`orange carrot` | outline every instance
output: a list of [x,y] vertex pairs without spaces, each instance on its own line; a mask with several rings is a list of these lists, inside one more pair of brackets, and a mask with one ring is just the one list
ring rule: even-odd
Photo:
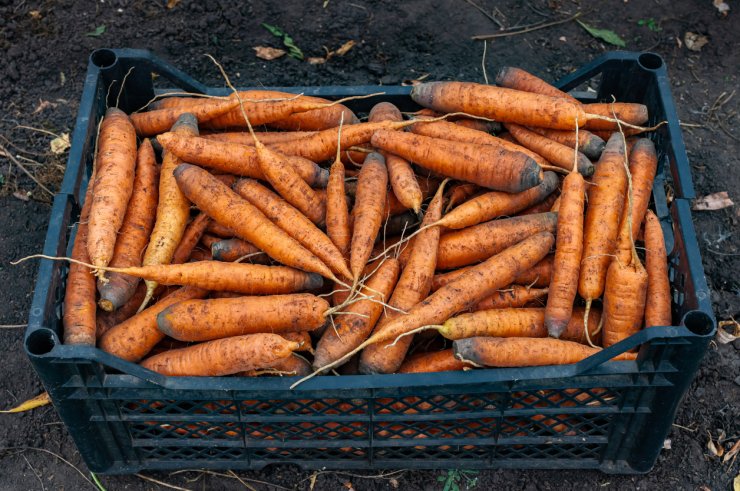
[[[218,141],[195,137],[188,137],[169,132],[160,135],[156,138],[164,148],[176,155],[184,161],[224,172],[232,173],[240,176],[264,179],[265,177],[260,167],[256,150],[252,147],[235,143]],[[328,173],[319,167],[315,163],[302,158],[288,157],[289,161],[304,181],[310,185],[318,187],[325,187],[328,179]]]
[[[173,153],[164,150],[159,183],[159,198],[156,214],[156,219],[144,257],[141,264],[145,266],[171,263],[178,245],[181,241],[187,226],[187,221],[190,215],[190,202],[179,188],[174,177],[174,170],[182,162]],[[185,135],[198,135],[197,121],[191,113],[184,113],[172,127],[173,133]],[[149,302],[157,286],[155,282],[147,281],[147,295],[141,307],[142,308]]]
[[636,254],[634,253],[629,265],[617,260],[612,261],[606,274],[606,285],[604,290],[603,309],[604,318],[602,339],[604,347],[608,347],[622,340],[639,331],[642,327],[646,303],[646,296],[648,281],[648,275]]
[[492,133],[500,131],[501,127],[500,123],[474,119],[466,118],[464,119],[452,119],[453,123],[459,126],[484,132],[488,133]]
[[274,259],[286,265],[306,271],[314,272],[331,279],[335,279],[330,269],[314,255],[306,249],[298,242],[273,223],[258,209],[216,179],[203,169],[187,164],[181,164],[173,173],[182,192],[211,218],[233,230],[238,237],[253,244]]
[[[95,346],[97,329],[96,325],[95,278],[90,270],[78,264],[72,263],[69,267],[66,284],[63,308],[63,344]],[[88,221],[93,199],[94,180],[95,168],[89,180],[80,217],[77,226],[77,233],[71,254],[71,258],[84,262],[89,262],[87,246]]]
[[[285,131],[287,132],[255,132],[256,135],[263,144],[268,145],[280,142],[291,141],[314,134],[314,132]],[[212,133],[201,135],[206,139],[240,144],[250,146],[254,146],[254,140],[248,131],[239,131],[235,132]]]
[[160,331],[173,338],[183,341],[205,341],[233,336],[266,332],[281,333],[285,332],[314,330],[326,322],[325,312],[330,308],[328,302],[311,294],[294,294],[290,295],[250,296],[201,300],[191,300],[179,302],[170,306],[158,314],[157,325]]
[[485,260],[505,249],[528,237],[543,231],[554,232],[558,221],[556,213],[544,213],[504,219],[494,220],[446,234],[440,238],[437,262],[437,269],[451,269]]
[[[615,115],[620,121],[634,125],[641,125],[647,123],[648,119],[648,111],[646,106],[642,104],[628,103],[593,103],[589,104],[584,104],[583,108],[587,115],[598,115],[613,118]],[[585,126],[586,129],[593,130],[617,130],[617,123],[601,119],[589,119]]]
[[175,108],[157,109],[150,111],[131,114],[131,122],[136,130],[137,134],[144,137],[151,136],[168,131],[183,114],[190,113],[201,123],[212,119],[233,109],[238,106],[238,101],[231,99],[209,99],[187,108]]
[[226,262],[233,262],[244,257],[246,262],[256,264],[269,264],[270,260],[268,256],[249,242],[236,238],[224,239],[214,241],[209,247],[214,260]]
[[349,212],[345,192],[345,171],[344,166],[341,161],[335,161],[332,165],[330,169],[329,181],[327,185],[326,192],[327,197],[326,204],[326,228],[328,236],[340,251],[343,256],[347,257],[349,254],[351,239],[351,233]]
[[185,230],[182,238],[173,255],[171,264],[181,264],[187,261],[195,247],[204,235],[206,229],[211,221],[209,217],[203,213],[199,213],[190,223]]
[[212,220],[210,220],[208,225],[206,229],[207,233],[218,237],[225,238],[231,238],[235,236],[235,233],[230,229]]
[[557,129],[572,130],[575,126],[577,120],[581,126],[587,122],[586,114],[579,104],[562,98],[467,82],[429,82],[414,86],[410,94],[413,100],[423,106],[445,112],[460,112],[492,119],[501,122],[511,122],[529,126],[534,126]]
[[[557,212],[559,208],[560,193],[557,190],[548,196],[542,201],[523,210],[516,214],[516,216],[522,216],[532,214],[542,213],[550,211]],[[558,180],[559,185],[561,180]],[[555,205],[559,205],[556,207]]]
[[305,376],[311,372],[311,366],[305,359],[292,353],[290,356],[280,359],[266,367],[259,369],[251,370],[238,373],[236,376],[246,377],[272,375],[273,376]]
[[495,83],[502,87],[541,94],[553,97],[563,98],[574,103],[580,104],[578,100],[541,79],[531,74],[520,68],[504,66],[500,70],[496,76]]
[[96,335],[98,339],[110,329],[135,315],[143,300],[146,294],[146,287],[143,282],[139,282],[134,294],[130,300],[113,312],[100,311],[96,316]]
[[298,343],[288,341],[276,334],[253,334],[216,340],[181,349],[168,351],[148,358],[141,363],[143,367],[164,375],[173,376],[217,376],[228,375],[240,372],[265,368],[269,367],[281,359],[291,356],[292,352],[299,347]]
[[116,108],[109,108],[101,124],[98,142],[94,188],[87,230],[87,249],[91,264],[99,267],[108,265],[113,255],[117,234],[123,223],[128,203],[132,194],[136,164],[136,134],[127,115]]
[[450,188],[447,199],[448,204],[445,210],[447,212],[472,197],[480,193],[482,189],[481,187],[475,184],[465,183],[460,183]]
[[379,153],[372,153],[367,156],[359,175],[354,210],[353,209],[354,220],[350,251],[350,269],[354,280],[358,279],[370,256],[375,239],[382,224],[383,214],[386,199],[388,176],[384,158]]
[[[509,123],[504,125],[512,136],[521,144],[527,148],[539,154],[553,164],[561,168],[569,170],[573,167],[574,154],[575,150],[567,146],[545,137],[520,125]],[[594,171],[594,167],[586,156],[580,152],[577,153],[578,165],[578,172],[586,176],[590,176]]]
[[530,130],[539,134],[547,138],[572,148],[576,148],[576,142],[579,149],[583,154],[592,159],[598,159],[605,145],[605,141],[596,135],[586,130],[579,130],[577,137],[575,131],[555,130],[543,128],[531,127]]
[[301,346],[295,351],[306,351],[313,352],[311,333],[307,331],[292,331],[288,332],[280,333],[280,336],[289,341],[297,342]]
[[667,255],[665,243],[661,226],[657,217],[652,211],[648,211],[645,220],[645,232],[646,264],[648,279],[645,312],[645,326],[672,326],[671,299],[671,292],[668,274]]
[[[436,264],[440,231],[440,227],[430,227],[415,237],[410,247],[410,255],[388,304],[399,311],[386,309],[383,317],[378,325],[381,325],[384,321],[401,315],[426,298],[430,292]],[[393,373],[398,370],[404,359],[412,341],[412,335],[399,340],[393,347],[389,342],[372,345],[364,349],[360,358],[359,369],[360,373]],[[425,214],[422,226],[427,226],[433,224],[442,217],[444,182],[439,187]]]
[[474,306],[472,310],[477,311],[492,309],[513,308],[523,307],[535,302],[542,304],[543,300],[547,295],[549,290],[548,288],[532,288],[524,286],[512,284],[505,288],[497,291]]
[[391,258],[384,261],[374,274],[367,281],[360,292],[370,298],[357,301],[346,308],[344,314],[334,321],[335,325],[327,328],[317,344],[315,351],[313,366],[318,369],[341,358],[362,343],[371,333],[383,310],[382,302],[386,302],[392,292],[398,278],[400,266],[397,260]]
[[[514,283],[518,285],[526,285],[541,288],[549,285],[552,272],[553,262],[553,255],[549,255],[533,267],[519,275],[515,278]],[[436,274],[433,278],[432,283],[432,291],[435,291],[468,271],[472,266],[468,266],[445,273]]]
[[416,353],[408,357],[399,368],[398,373],[428,373],[433,372],[456,371],[462,370],[466,368],[470,368],[470,365],[459,360],[455,357],[452,349],[442,350],[443,351],[432,352]]
[[[570,341],[548,338],[517,338],[474,337],[453,341],[453,348],[455,355],[459,359],[471,362],[479,366],[502,367],[513,367],[559,365],[576,363],[599,352],[600,348],[594,348]],[[634,359],[633,354],[625,353],[614,358],[614,360],[627,360]]]
[[374,146],[412,161],[425,168],[446,176],[463,180],[496,190],[514,193],[528,189],[540,183],[542,179],[542,169],[530,158],[520,153],[514,153],[488,145],[479,145],[449,141],[396,131],[378,130],[373,135],[371,141]]
[[603,293],[607,270],[615,252],[620,220],[627,191],[627,177],[624,165],[624,150],[620,133],[615,133],[609,140],[597,165],[588,194],[588,205],[585,218],[583,236],[583,249],[578,287],[578,293],[589,304],[591,300],[598,298]]
[[128,361],[137,361],[144,357],[152,348],[164,338],[165,334],[157,329],[157,315],[167,307],[180,301],[205,297],[208,291],[200,288],[187,286],[174,291],[155,304],[108,330],[101,338],[98,345],[102,350]]
[[[389,180],[394,194],[406,208],[413,209],[415,213],[419,213],[421,207],[423,196],[410,163],[406,160],[398,156],[385,152],[380,152],[386,160],[389,176]],[[403,116],[396,106],[388,102],[381,102],[373,107],[370,112],[368,122],[392,121],[398,122],[403,120]]]
[[471,199],[460,205],[440,219],[438,225],[453,229],[460,229],[471,226],[503,216],[509,216],[543,200],[555,190],[559,184],[558,176],[552,172],[546,172],[541,183],[527,190],[513,194],[495,191],[486,193]]
[[271,221],[327,265],[333,272],[345,278],[350,278],[351,274],[343,255],[327,235],[320,230],[307,218],[281,198],[254,180],[243,179],[236,183],[234,190],[241,196],[262,212]]
[[567,326],[570,319],[577,290],[583,254],[583,229],[585,198],[585,181],[580,173],[572,172],[564,179],[558,215],[556,247],[551,280],[545,314],[545,325],[549,334],[554,337],[559,337]]

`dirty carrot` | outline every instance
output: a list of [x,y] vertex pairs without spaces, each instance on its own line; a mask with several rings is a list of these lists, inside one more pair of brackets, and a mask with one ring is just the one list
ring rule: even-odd
[[[633,125],[641,125],[647,123],[648,119],[648,111],[646,106],[642,104],[630,103],[593,103],[589,104],[584,104],[583,108],[587,115],[597,115],[609,118],[615,117],[621,121]],[[617,122],[600,119],[592,119],[586,123],[585,128],[591,130],[618,130]]]
[[549,288],[536,288],[513,284],[505,288],[497,291],[484,299],[472,308],[473,311],[478,311],[490,309],[515,308],[524,307],[534,302],[542,304],[544,299],[548,294]]
[[102,311],[98,312],[96,316],[96,335],[99,340],[106,331],[135,315],[143,300],[146,294],[146,287],[143,282],[139,282],[134,294],[129,301],[114,311],[110,312]]
[[350,251],[350,269],[354,280],[358,279],[370,256],[374,242],[382,223],[387,191],[388,175],[384,158],[379,153],[370,153],[366,158],[359,175],[353,215],[354,219]]
[[108,330],[100,339],[98,345],[102,350],[128,361],[138,361],[145,356],[158,343],[164,338],[165,334],[157,329],[157,315],[168,306],[184,300],[205,297],[208,291],[197,287],[185,286],[168,295],[148,308]]
[[598,136],[584,129],[579,129],[577,137],[575,131],[557,130],[543,128],[531,127],[529,129],[547,138],[572,148],[577,148],[585,155],[591,159],[598,159],[605,145],[605,141]]
[[291,356],[292,352],[299,348],[299,343],[288,341],[276,334],[263,333],[239,336],[211,341],[180,349],[167,351],[149,358],[141,362],[141,366],[161,374],[169,376],[220,376],[269,367],[281,359]]
[[628,264],[618,260],[612,261],[607,270],[603,302],[603,315],[604,319],[602,337],[604,347],[609,347],[637,332],[642,328],[645,309],[648,280],[648,275],[636,254],[633,253],[632,261]]
[[231,99],[209,99],[187,108],[173,108],[157,109],[150,111],[131,114],[131,121],[138,135],[146,137],[155,135],[168,131],[183,114],[190,113],[197,119],[196,123],[207,121],[227,112],[238,106],[238,101]]
[[210,245],[210,250],[214,260],[226,262],[233,262],[243,258],[245,262],[256,264],[269,264],[270,260],[268,256],[252,244],[241,239],[235,238],[230,239],[224,239],[213,241]]
[[660,222],[657,217],[652,211],[648,211],[645,220],[645,228],[644,233],[646,253],[646,267],[648,278],[645,312],[645,326],[670,326],[672,321],[671,304],[671,292],[668,274],[667,255],[664,238]]
[[137,152],[135,131],[127,115],[116,108],[109,108],[100,127],[98,142],[94,188],[87,230],[87,249],[91,264],[98,266],[107,266],[112,258],[118,231],[123,223],[128,203],[133,191]]
[[253,244],[274,259],[286,265],[306,271],[314,272],[331,279],[336,279],[330,269],[318,258],[266,217],[262,212],[219,181],[206,171],[195,166],[187,164],[182,164],[173,172],[180,188],[187,197],[214,220],[233,230],[238,237]]
[[398,370],[398,373],[425,373],[451,371],[458,371],[472,366],[455,358],[452,348],[440,351],[432,352],[415,353],[407,358]]
[[184,232],[181,240],[174,252],[171,263],[174,264],[181,264],[187,261],[190,257],[194,249],[203,236],[211,220],[205,213],[199,213],[188,225]]
[[[385,152],[379,152],[385,157],[389,175],[389,181],[395,195],[403,205],[412,210],[418,214],[422,205],[423,196],[415,175],[408,161],[396,155]],[[368,122],[391,121],[399,122],[403,120],[403,116],[396,106],[387,102],[381,102],[373,107],[369,114]]]
[[450,141],[397,131],[379,130],[373,134],[371,142],[374,146],[407,159],[427,169],[443,175],[473,183],[495,190],[514,193],[528,189],[540,183],[542,179],[542,170],[536,162],[522,153],[509,151],[489,145],[480,145]]
[[[291,141],[314,134],[316,132],[294,131],[288,131],[284,132],[254,132],[257,137],[263,144],[268,145],[280,142]],[[240,144],[250,146],[254,146],[254,140],[248,131],[236,131],[234,132],[211,133],[201,135],[206,139]]]
[[527,190],[513,194],[496,191],[488,192],[464,202],[447,214],[436,223],[438,225],[453,229],[460,229],[468,227],[500,217],[513,215],[520,211],[541,201],[556,190],[560,182],[557,175],[552,172],[545,172],[544,177],[541,183]]
[[510,133],[520,144],[533,151],[539,154],[554,165],[564,169],[570,170],[573,166],[574,152],[578,162],[578,171],[585,176],[589,176],[593,174],[594,170],[594,166],[584,154],[579,152],[574,149],[543,136],[522,126],[510,123],[504,125]]
[[343,163],[337,159],[330,168],[329,179],[326,190],[327,199],[326,202],[326,227],[327,235],[341,252],[343,256],[348,257],[350,248],[351,238],[351,232],[349,211],[345,191],[345,169]]
[[[518,285],[523,285],[541,288],[549,285],[552,272],[553,260],[554,255],[550,254],[530,269],[517,276],[513,282]],[[468,266],[445,273],[438,273],[433,277],[432,286],[432,291],[435,291],[466,272],[474,266]]]
[[310,294],[291,294],[289,295],[254,296],[184,301],[171,305],[158,314],[157,325],[160,331],[173,338],[183,341],[205,341],[233,336],[266,332],[280,333],[296,331],[313,330],[323,325],[327,320],[325,314],[330,309],[328,301]]
[[574,103],[580,104],[579,101],[565,92],[558,89],[540,78],[535,76],[520,68],[504,66],[500,70],[497,75],[495,80],[496,84],[502,87],[523,91],[536,93],[558,98],[563,98]]

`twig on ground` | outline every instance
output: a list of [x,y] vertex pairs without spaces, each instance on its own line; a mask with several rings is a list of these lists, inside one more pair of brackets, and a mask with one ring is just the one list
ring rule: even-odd
[[0,145],[0,155],[7,158],[14,164],[18,167],[29,177],[41,188],[53,197],[54,193],[45,186],[17,159],[2,145]]
[[136,473],[135,476],[147,481],[152,482],[156,484],[170,489],[174,489],[180,491],[191,491],[189,489],[169,484],[165,482],[149,477],[139,473]]
[[569,17],[556,21],[539,23],[527,28],[514,31],[507,31],[491,34],[471,36],[473,40],[486,40],[503,37],[518,35],[566,23],[576,19],[581,15],[581,11]]

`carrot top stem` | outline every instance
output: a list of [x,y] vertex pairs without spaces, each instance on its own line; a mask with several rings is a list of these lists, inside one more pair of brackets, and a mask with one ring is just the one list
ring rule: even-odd
[[615,101],[612,95],[612,107],[611,105],[612,113],[616,119],[617,127],[622,139],[624,150],[624,157],[623,161],[627,179],[627,195],[628,205],[627,222],[629,238],[631,246],[632,258],[632,264],[636,265],[640,262],[636,251],[632,229],[632,225],[633,199],[632,195],[633,191],[632,178],[629,168],[628,152],[626,140],[624,132],[622,128],[622,124],[616,116],[613,106]]
[[433,329],[439,331],[445,327],[444,325],[438,325],[433,324],[429,325],[425,325],[407,332],[400,335],[390,344],[385,346],[385,348],[389,348],[395,346],[400,339],[407,336],[412,335],[429,330]]

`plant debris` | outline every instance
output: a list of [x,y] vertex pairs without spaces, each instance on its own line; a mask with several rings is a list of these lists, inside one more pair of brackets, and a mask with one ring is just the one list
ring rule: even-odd
[[600,39],[608,43],[622,48],[626,47],[625,41],[617,34],[613,31],[606,29],[601,29],[593,27],[585,23],[580,20],[576,19],[576,22],[584,28],[589,34],[595,38]]
[[723,191],[704,196],[696,199],[693,204],[692,209],[696,211],[711,211],[718,210],[730,207],[734,205],[734,202],[730,199],[727,191]]
[[13,408],[6,410],[0,410],[0,413],[18,413],[27,411],[50,404],[51,400],[49,395],[46,391],[37,396],[28,400],[23,402],[17,406]]
[[699,52],[707,43],[708,45],[709,40],[706,36],[687,31],[684,36],[684,42],[687,48],[692,51]]
[[282,39],[284,45],[288,50],[288,55],[296,59],[302,60],[304,59],[304,55],[301,49],[296,46],[291,36],[286,33],[279,27],[265,23],[260,24],[273,35]]
[[61,135],[55,138],[50,141],[50,148],[51,152],[57,155],[64,153],[70,146],[70,141],[68,133],[62,133]]
[[282,49],[263,46],[257,46],[252,48],[255,52],[256,56],[261,59],[269,61],[279,58],[283,56],[288,52]]

